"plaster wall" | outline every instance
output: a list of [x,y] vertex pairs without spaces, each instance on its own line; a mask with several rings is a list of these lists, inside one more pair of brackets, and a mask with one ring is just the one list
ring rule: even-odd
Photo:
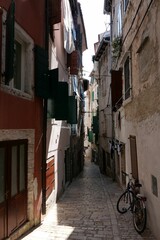
[[[159,161],[160,149],[160,136],[159,132],[160,126],[160,99],[159,95],[160,87],[160,67],[159,69],[160,55],[159,47],[160,39],[159,27],[160,17],[160,7],[158,1],[129,1],[129,5],[123,20],[124,33],[123,36],[123,45],[121,57],[119,61],[119,67],[123,67],[124,60],[126,55],[130,53],[131,67],[131,87],[132,85],[131,96],[129,99],[123,101],[123,106],[119,110],[121,113],[121,129],[115,126],[115,134],[118,140],[122,140],[125,144],[126,168],[126,172],[131,172],[130,144],[128,137],[131,135],[136,136],[137,151],[138,167],[139,179],[142,184],[142,188],[141,190],[147,198],[147,209],[148,217],[147,224],[153,231],[157,239],[160,235],[160,231],[159,227],[160,215],[159,211],[156,210],[160,208],[159,194],[160,188],[160,165]],[[117,112],[114,117],[116,122],[116,116]]]
[[[119,134],[119,140],[124,140],[125,145],[126,167],[126,172],[129,173],[132,171],[131,168],[130,145],[129,138],[128,140],[129,135],[136,136],[137,154],[138,164],[138,172],[140,183],[142,184],[141,193],[147,197],[146,207],[147,205],[147,223],[157,237],[160,236],[159,224],[160,216],[160,212],[156,210],[160,208],[159,192],[160,194],[160,170],[159,172],[160,166],[159,162],[160,148],[160,136],[159,132],[160,126],[160,113],[156,113],[140,122],[134,123],[130,121],[125,120],[125,129],[122,128],[122,134]],[[154,186],[153,185],[152,176],[156,178],[157,184],[156,182],[157,188],[157,195],[154,194]]]
[[[47,156],[48,162],[54,155],[55,161],[55,192],[54,196],[55,200],[56,201],[63,191],[65,186],[65,166],[64,162],[65,154],[65,150],[70,147],[70,125],[69,125],[64,121],[57,121],[54,119],[50,118],[47,122]],[[58,81],[64,81],[68,82],[68,72],[66,66],[66,60],[67,62],[66,53],[64,50],[63,39],[63,27],[62,23],[59,23],[54,25],[54,29],[53,33],[54,43],[50,38],[50,48],[49,65],[50,69],[53,69],[58,68],[58,71],[59,77]]]
[[[137,147],[138,159],[139,177],[142,184],[142,190],[147,198],[148,223],[148,224],[158,238],[160,235],[159,223],[160,219],[160,212],[156,210],[160,208],[160,196],[159,198],[160,190],[160,165],[159,161],[160,149],[160,136],[159,132],[160,126],[160,114],[158,113],[153,114],[155,115],[150,116],[146,119],[138,124],[137,129]],[[157,184],[157,196],[154,192],[154,189],[155,185],[152,180],[152,176],[156,178]]]
[[48,162],[54,155],[55,161],[55,188],[54,201],[58,200],[57,199],[63,191],[65,186],[65,163],[64,165],[65,152],[70,146],[70,127],[64,122],[60,121],[56,121],[53,119],[48,119],[47,126],[47,156]]
[[109,53],[110,55],[110,47],[109,44],[106,48],[99,61],[99,70],[100,74],[99,81],[99,133],[100,145],[106,152],[110,152],[110,149],[109,140],[113,139],[112,138],[112,115],[111,96],[111,90],[110,86],[111,82],[110,67]]

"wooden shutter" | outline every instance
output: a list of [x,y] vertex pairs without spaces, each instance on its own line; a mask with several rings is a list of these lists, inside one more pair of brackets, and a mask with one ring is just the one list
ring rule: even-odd
[[98,116],[93,116],[93,133],[98,134],[99,130],[98,120]]
[[2,62],[2,16],[3,12],[1,8],[0,10],[0,73],[1,75],[1,70],[2,64],[1,66]]
[[59,74],[59,69],[57,68],[55,69],[49,70],[49,91],[48,98],[53,99],[55,99],[58,86]]
[[79,63],[78,57],[79,59],[78,52],[76,49],[75,51],[74,51],[70,54],[67,55],[67,67],[70,67],[70,74],[74,75],[78,75],[79,66],[78,61]]
[[68,99],[68,118],[67,122],[71,124],[77,124],[77,99],[75,99],[75,96],[69,96]]
[[88,141],[92,143],[93,141],[93,134],[92,130],[89,130],[88,135]]
[[50,25],[51,25],[61,22],[61,0],[49,0],[49,19]]
[[120,107],[122,104],[122,72],[121,70],[117,71],[112,70],[111,75],[111,86],[112,102],[112,107],[113,111]]
[[68,118],[68,83],[66,82],[58,82],[58,86],[55,99],[55,116],[54,116],[56,120],[67,120]]
[[135,136],[131,136],[129,137],[130,141],[130,149],[131,159],[132,175],[135,179],[138,179],[138,170],[137,155],[137,151],[136,142],[136,138]]
[[54,188],[55,190],[55,160],[54,155],[53,157],[50,161],[45,164],[47,164],[46,173],[46,199],[48,199],[48,198],[52,192],[53,190]]
[[125,99],[129,98],[130,96],[130,69],[129,62],[129,58],[128,56],[124,65],[124,70],[125,84]]
[[5,80],[6,84],[9,84],[9,81],[13,78],[14,74],[14,32],[15,14],[15,4],[13,0],[12,1],[9,8],[7,13],[6,26],[6,53],[5,70]]
[[46,99],[49,97],[49,93],[50,89],[49,86],[48,69],[48,55],[47,51],[39,46],[35,46],[35,92],[36,96],[38,96]]

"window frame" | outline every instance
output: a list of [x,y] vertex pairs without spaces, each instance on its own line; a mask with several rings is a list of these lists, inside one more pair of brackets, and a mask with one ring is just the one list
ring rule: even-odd
[[24,48],[23,53],[24,60],[23,65],[22,76],[23,80],[21,89],[18,89],[14,87],[14,79],[11,80],[8,86],[5,82],[5,61],[6,55],[5,57],[6,41],[6,26],[5,24],[7,13],[5,9],[3,9],[2,20],[3,24],[2,25],[2,63],[1,68],[2,76],[0,80],[1,80],[1,87],[4,91],[8,92],[13,95],[28,99],[33,99],[34,95],[34,45],[34,41],[16,21],[15,24],[15,41],[16,41],[23,45]]
[[[131,59],[130,55],[127,55],[124,61],[123,68],[124,83],[123,86],[123,97],[124,95],[123,100],[125,101],[131,98]],[[126,72],[126,68],[125,66],[127,63],[128,60],[128,72]],[[128,76],[126,76],[127,74]],[[126,78],[128,77],[128,79]]]
[[34,80],[33,73],[33,69],[34,63],[33,58],[34,60],[33,53],[34,43],[31,37],[16,23],[15,24],[15,42],[18,42],[21,46],[22,51],[21,54],[21,89],[18,89],[14,87],[14,79],[10,82],[9,86],[17,90],[27,94],[32,95],[33,93],[32,94],[33,78]]
[[124,12],[126,12],[128,7],[129,1],[130,0],[123,0],[124,10]]

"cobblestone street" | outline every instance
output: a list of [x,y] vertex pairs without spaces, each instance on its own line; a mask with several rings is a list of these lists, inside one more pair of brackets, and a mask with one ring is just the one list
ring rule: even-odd
[[119,214],[116,209],[116,203],[118,198],[122,191],[118,185],[109,178],[100,174],[98,166],[91,162],[86,160],[83,173],[77,178],[73,182],[66,190],[64,194],[57,204],[54,204],[44,219],[41,225],[30,233],[21,239],[26,240],[68,240],[66,239],[75,240],[121,240],[119,239],[128,240],[136,240],[143,239],[156,240],[148,228],[147,228],[141,236],[134,229],[132,221],[132,215],[130,212],[123,215]]

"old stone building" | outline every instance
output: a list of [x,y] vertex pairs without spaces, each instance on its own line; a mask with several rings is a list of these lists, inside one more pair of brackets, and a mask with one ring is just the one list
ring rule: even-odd
[[114,164],[110,151],[113,136],[112,125],[112,117],[111,94],[111,87],[110,89],[111,81],[111,75],[110,71],[111,67],[111,62],[110,53],[111,49],[110,44],[110,32],[106,32],[98,35],[98,42],[94,44],[95,51],[94,62],[94,77],[97,81],[98,85],[98,119],[99,123],[98,142],[98,158],[100,170],[101,172],[113,177],[114,175]]
[[142,184],[141,192],[147,197],[148,224],[158,238],[160,235],[159,223],[160,219],[160,213],[156,210],[160,208],[159,194],[160,190],[160,176],[159,172],[160,166],[159,158],[160,150],[160,99],[159,95],[160,87],[160,72],[159,68],[160,60],[160,52],[159,48],[160,40],[159,26],[160,14],[160,6],[158,1],[152,0],[144,1],[120,0],[106,1],[104,3],[104,11],[111,15],[112,72],[112,104],[114,127],[115,170],[116,178],[123,186],[125,182],[120,171],[132,172],[134,178],[138,178]]

